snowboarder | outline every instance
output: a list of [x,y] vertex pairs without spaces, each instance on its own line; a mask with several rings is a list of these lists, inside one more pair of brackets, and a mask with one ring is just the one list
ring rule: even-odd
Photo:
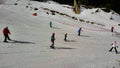
[[80,36],[82,28],[80,27],[78,31],[78,36]]
[[67,32],[64,36],[64,41],[67,41]]
[[52,29],[52,21],[50,21],[49,24]]
[[112,25],[111,30],[112,33],[114,31],[114,27]]
[[9,34],[11,34],[8,28],[9,27],[5,27],[3,30],[3,34],[5,38],[4,37],[4,42],[9,42],[6,40],[10,40],[11,42],[10,36],[9,38]]
[[115,49],[119,47],[115,44],[117,44],[116,41],[113,41],[111,45],[113,47],[108,51],[111,52],[114,47],[116,54],[118,53],[117,49]]
[[53,33],[51,37],[51,41],[52,43],[50,47],[50,48],[55,49],[54,45],[55,37],[55,33]]

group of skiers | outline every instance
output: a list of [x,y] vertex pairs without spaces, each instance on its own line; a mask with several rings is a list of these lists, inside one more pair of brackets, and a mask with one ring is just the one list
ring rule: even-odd
[[[117,42],[115,39],[111,44],[112,48],[108,51],[110,52],[114,49],[116,53],[117,54],[118,54],[117,47],[118,49]],[[114,33],[114,26],[111,27],[111,32]]]
[[[54,45],[55,37],[55,33],[52,33],[51,40],[52,43],[50,47],[51,48],[55,49]],[[81,34],[82,28],[81,26],[78,30],[78,36],[82,35]],[[67,40],[67,35],[69,34],[65,33],[64,36],[64,40],[65,42],[69,40]],[[49,23],[50,28],[53,28],[53,24],[51,20]]]
[[[8,28],[9,27],[5,27],[3,30],[4,40],[3,42],[7,42],[9,41],[7,40],[12,41],[9,36],[11,34]],[[116,41],[113,41],[111,45],[112,45],[112,48],[108,51],[111,52],[113,50],[111,49],[115,49],[116,55],[118,53],[117,48],[118,48],[117,43]],[[54,45],[55,37],[55,33],[52,33],[51,40],[52,44],[51,44],[50,48],[55,49]],[[81,34],[82,28],[81,26],[78,30],[78,36],[82,35]],[[64,41],[67,41],[67,35],[69,34],[65,33],[64,37]],[[54,27],[52,25],[52,21],[50,21],[49,26],[50,24],[50,28]],[[112,27],[111,30],[112,33],[114,28],[114,27]]]
[[[52,43],[50,47],[51,48],[55,49],[54,45],[55,37],[55,33],[52,33],[51,40]],[[69,34],[65,33],[64,37],[64,41],[67,41],[67,35]],[[78,36],[80,36],[80,33],[82,28],[81,27],[78,31]]]
[[[50,47],[51,48],[55,49],[54,45],[55,37],[55,33],[52,33],[51,40],[52,43]],[[80,27],[78,31],[78,36],[80,36],[82,28]],[[67,41],[67,35],[69,34],[65,33],[64,37],[64,41]]]
[[[116,41],[113,41],[111,45],[112,45],[112,48],[108,51],[111,52],[113,48],[114,49],[115,49],[116,54],[118,54],[117,48],[118,48]],[[55,37],[55,33],[53,33],[51,37],[51,41],[52,43],[50,47],[51,48],[55,49],[54,45]],[[82,28],[81,26],[78,30],[78,36],[82,35],[81,34]],[[69,34],[65,33],[64,37],[64,41],[67,41],[67,35]],[[50,24],[50,28],[54,27],[52,25],[52,21],[50,21],[49,26]],[[111,27],[111,32],[115,32],[113,31],[114,29],[114,27]]]

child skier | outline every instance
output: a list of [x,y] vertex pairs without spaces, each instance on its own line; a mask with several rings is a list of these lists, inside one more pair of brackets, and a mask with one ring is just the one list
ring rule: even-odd
[[64,37],[64,41],[67,41],[67,32]]
[[112,48],[108,51],[111,52],[114,47],[116,54],[118,53],[117,49],[115,49],[119,47],[115,44],[117,44],[116,41],[113,41],[111,45],[112,45]]
[[50,48],[55,49],[54,45],[55,37],[55,33],[53,33],[51,37],[51,41],[52,43],[50,47]]
[[114,27],[112,25],[111,30],[112,33],[114,31]]
[[80,36],[82,28],[80,27],[78,31],[78,36]]
[[4,42],[9,42],[6,40],[10,40],[11,42],[10,36],[9,38],[9,34],[11,34],[8,28],[9,27],[5,27],[3,30],[4,40]]
[[52,21],[50,21],[49,24],[50,28],[52,28]]

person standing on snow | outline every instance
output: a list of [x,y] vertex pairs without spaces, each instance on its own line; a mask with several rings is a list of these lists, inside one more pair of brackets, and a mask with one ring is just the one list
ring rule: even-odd
[[64,36],[64,41],[67,41],[67,32]]
[[50,48],[55,49],[54,45],[55,37],[55,33],[53,33],[51,37],[51,41],[52,43],[50,47]]
[[111,45],[112,45],[112,48],[108,51],[111,52],[114,47],[116,54],[118,53],[117,49],[115,49],[119,47],[115,44],[117,44],[116,41],[113,41]]
[[5,38],[4,37],[4,42],[9,42],[6,40],[10,40],[11,42],[10,36],[9,38],[9,34],[11,34],[8,28],[9,27],[5,27],[3,30],[3,34]]
[[52,28],[52,21],[50,21],[49,24],[50,28]]
[[78,31],[78,36],[80,36],[82,28],[80,27]]
[[112,25],[111,30],[112,33],[114,31],[114,27]]

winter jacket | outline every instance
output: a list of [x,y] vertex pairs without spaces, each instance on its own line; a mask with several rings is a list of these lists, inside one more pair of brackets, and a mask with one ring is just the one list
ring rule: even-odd
[[55,39],[55,33],[53,33],[51,37],[51,38],[52,43]]
[[82,28],[81,27],[78,31],[78,33],[80,33]]
[[51,41],[54,41],[55,39],[53,35],[51,38]]
[[10,34],[10,32],[8,28],[4,28],[3,31],[3,33],[6,37],[6,35]]
[[113,32],[114,28],[115,27],[111,27],[111,32]]
[[111,47],[117,47],[116,42],[117,41],[113,41],[111,45],[113,46]]

